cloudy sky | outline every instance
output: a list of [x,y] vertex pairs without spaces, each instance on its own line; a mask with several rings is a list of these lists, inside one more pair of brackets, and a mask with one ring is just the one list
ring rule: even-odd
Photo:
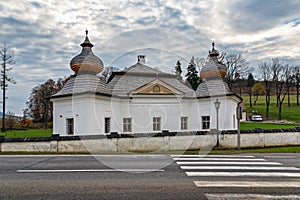
[[49,78],[56,79],[72,74],[69,65],[70,59],[81,52],[80,43],[84,40],[85,28],[89,29],[89,38],[94,45],[93,52],[101,58],[105,66],[114,66],[121,69],[135,63],[137,54],[146,54],[148,66],[156,67],[164,71],[171,72],[177,60],[181,60],[184,67],[192,56],[199,57],[206,57],[212,41],[216,41],[216,48],[222,52],[235,53],[242,53],[254,68],[260,60],[277,57],[292,64],[300,64],[300,4],[298,0],[293,1],[271,0],[209,0],[205,1],[197,0],[153,0],[149,1],[119,0],[83,0],[79,1],[59,0],[1,0],[0,5],[0,46],[5,43],[15,51],[15,58],[16,64],[10,74],[17,81],[17,85],[10,85],[8,89],[8,102],[7,109],[17,114],[21,114],[27,100],[33,87],[44,82]]

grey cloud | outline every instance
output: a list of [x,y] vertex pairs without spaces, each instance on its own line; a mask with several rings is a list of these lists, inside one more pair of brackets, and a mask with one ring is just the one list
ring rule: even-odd
[[180,18],[181,12],[179,9],[177,9],[167,6],[166,7],[165,5],[164,10],[167,14],[167,16],[173,18],[178,18],[176,19]]
[[300,6],[299,2],[295,1],[270,0],[261,1],[259,0],[253,0],[251,1],[236,1],[230,8],[230,12],[227,16],[229,20],[232,27],[238,32],[254,32],[260,30],[265,30],[273,27],[277,24],[284,23],[287,19],[294,18],[294,16],[299,14]]
[[28,25],[28,24],[29,23],[23,20],[15,18],[17,17],[10,16],[8,17],[4,17],[0,18],[0,21],[2,25],[5,24],[11,26],[13,26],[14,28],[21,27],[19,26],[24,27]]
[[291,23],[293,24],[292,27],[296,27],[296,26],[300,25],[300,17],[298,18],[297,18],[285,21],[284,23],[286,24]]
[[143,17],[135,21],[137,22],[134,22],[140,25],[150,26],[151,25],[156,22],[156,17],[154,16],[151,16],[147,17]]
[[33,2],[29,2],[31,5],[37,8],[42,8],[42,4],[39,3],[35,1]]

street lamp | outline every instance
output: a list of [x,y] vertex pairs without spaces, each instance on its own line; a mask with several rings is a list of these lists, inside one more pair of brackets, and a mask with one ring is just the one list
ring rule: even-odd
[[220,106],[221,102],[217,99],[216,100],[214,103],[216,111],[217,123],[217,148],[219,148],[219,118],[218,113]]

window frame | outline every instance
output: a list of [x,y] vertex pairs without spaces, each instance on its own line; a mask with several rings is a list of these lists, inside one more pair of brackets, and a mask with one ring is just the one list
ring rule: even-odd
[[109,117],[105,117],[104,120],[104,133],[110,133],[111,127],[111,118]]
[[66,118],[66,134],[69,135],[74,135],[74,118]]
[[153,117],[153,131],[161,131],[161,117]]
[[123,132],[132,132],[132,118],[128,117],[127,118],[123,118]]
[[181,117],[180,120],[180,129],[183,130],[187,130],[188,128],[188,117],[184,116],[185,117]]
[[206,129],[204,130],[210,129],[210,116],[202,116],[202,129]]

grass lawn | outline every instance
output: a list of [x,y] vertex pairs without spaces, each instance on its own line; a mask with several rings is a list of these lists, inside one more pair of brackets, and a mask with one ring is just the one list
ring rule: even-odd
[[50,137],[52,134],[52,129],[46,129],[48,130],[42,129],[30,129],[26,130],[16,130],[8,131],[5,133],[0,133],[0,136],[4,136],[8,138],[20,138],[37,137]]
[[[286,97],[282,107],[282,119],[284,119],[288,121],[293,121],[299,123],[300,123],[300,106],[296,106],[296,96],[292,94],[291,99],[291,107],[288,107],[287,102],[287,95]],[[259,96],[256,105],[253,104],[255,96],[252,100],[253,107],[251,110],[249,103],[249,96],[244,95],[243,97],[247,111],[247,112],[251,112],[253,110],[257,111],[258,113],[264,117],[265,117],[265,112],[266,108],[265,103],[265,96]],[[278,119],[278,107],[276,107],[276,98],[275,96],[271,96],[271,100],[269,110],[269,117],[274,119]]]
[[300,126],[300,124],[284,124],[272,123],[256,122],[241,122],[240,125],[240,129],[243,130],[251,130],[256,128],[269,129],[279,129],[294,128],[298,126]]

